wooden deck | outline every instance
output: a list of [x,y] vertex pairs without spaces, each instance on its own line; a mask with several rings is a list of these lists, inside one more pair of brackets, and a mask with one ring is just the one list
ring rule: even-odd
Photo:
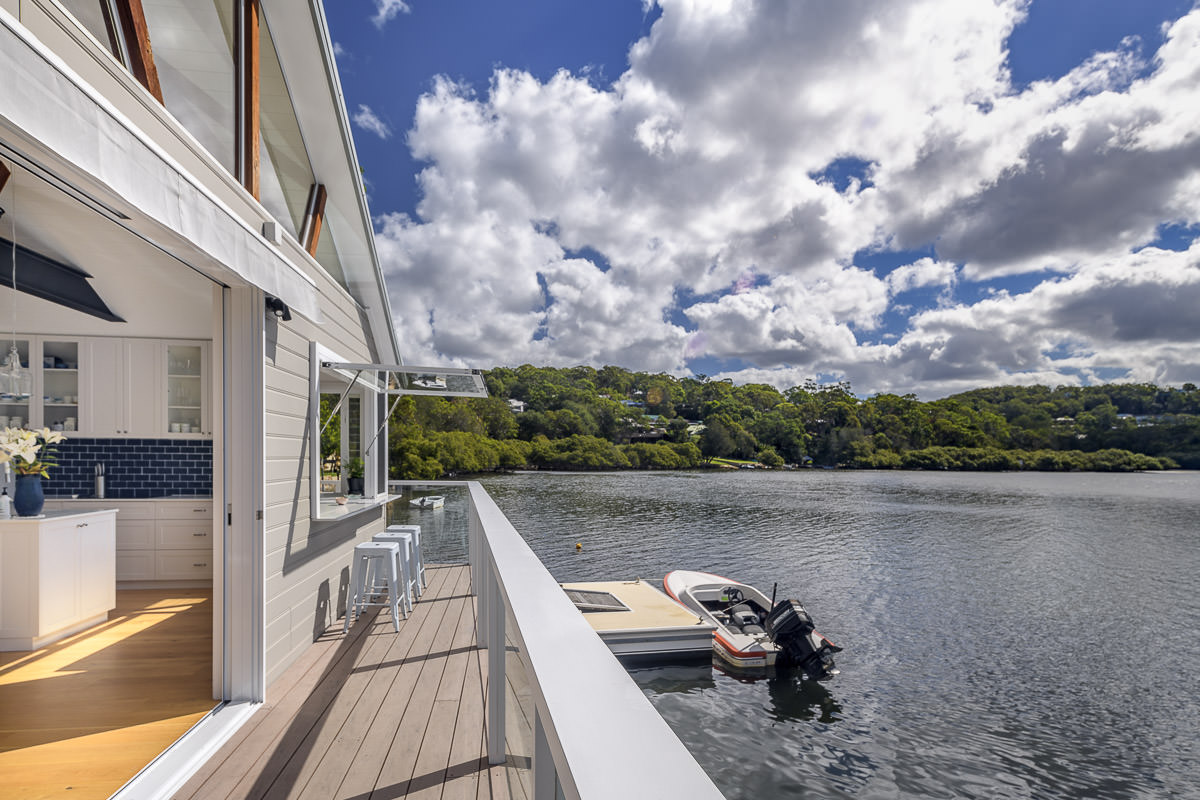
[[509,797],[504,768],[487,765],[484,708],[487,673],[487,652],[476,647],[474,605],[467,566],[429,566],[426,594],[395,633],[388,613],[366,615],[343,636],[340,624],[329,631],[267,691],[268,702],[175,796],[200,800],[219,798],[332,798],[387,800],[399,798],[481,799]]

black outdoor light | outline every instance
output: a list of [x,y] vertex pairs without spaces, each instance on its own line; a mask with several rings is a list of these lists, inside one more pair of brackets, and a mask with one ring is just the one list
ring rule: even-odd
[[282,299],[273,296],[267,295],[265,301],[266,309],[277,317],[283,321],[290,321],[292,317],[288,306]]

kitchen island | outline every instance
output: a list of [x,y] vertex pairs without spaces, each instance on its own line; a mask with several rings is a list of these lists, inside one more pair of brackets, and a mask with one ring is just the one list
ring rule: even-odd
[[115,531],[116,509],[91,509],[76,511],[48,511],[40,517],[0,520],[0,651],[33,650],[105,621],[109,611],[116,606],[116,562]]

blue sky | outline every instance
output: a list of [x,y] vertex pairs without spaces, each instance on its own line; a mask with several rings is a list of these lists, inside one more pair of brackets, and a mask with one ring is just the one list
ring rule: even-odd
[[1200,12],[1179,0],[847,0],[843,3],[694,0],[484,3],[461,0],[376,0],[326,5],[399,333],[408,361],[472,365],[614,363],[634,369],[717,375],[790,387],[809,377],[850,380],[862,394],[913,391],[926,399],[984,385],[1134,380],[1176,385],[1200,379]]

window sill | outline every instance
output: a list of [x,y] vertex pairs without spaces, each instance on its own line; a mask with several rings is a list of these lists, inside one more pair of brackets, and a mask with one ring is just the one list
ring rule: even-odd
[[312,521],[320,522],[335,521],[385,507],[392,502],[401,499],[401,495],[389,494],[371,498],[350,497],[345,504],[339,504],[331,499],[322,499],[319,504],[319,516]]

